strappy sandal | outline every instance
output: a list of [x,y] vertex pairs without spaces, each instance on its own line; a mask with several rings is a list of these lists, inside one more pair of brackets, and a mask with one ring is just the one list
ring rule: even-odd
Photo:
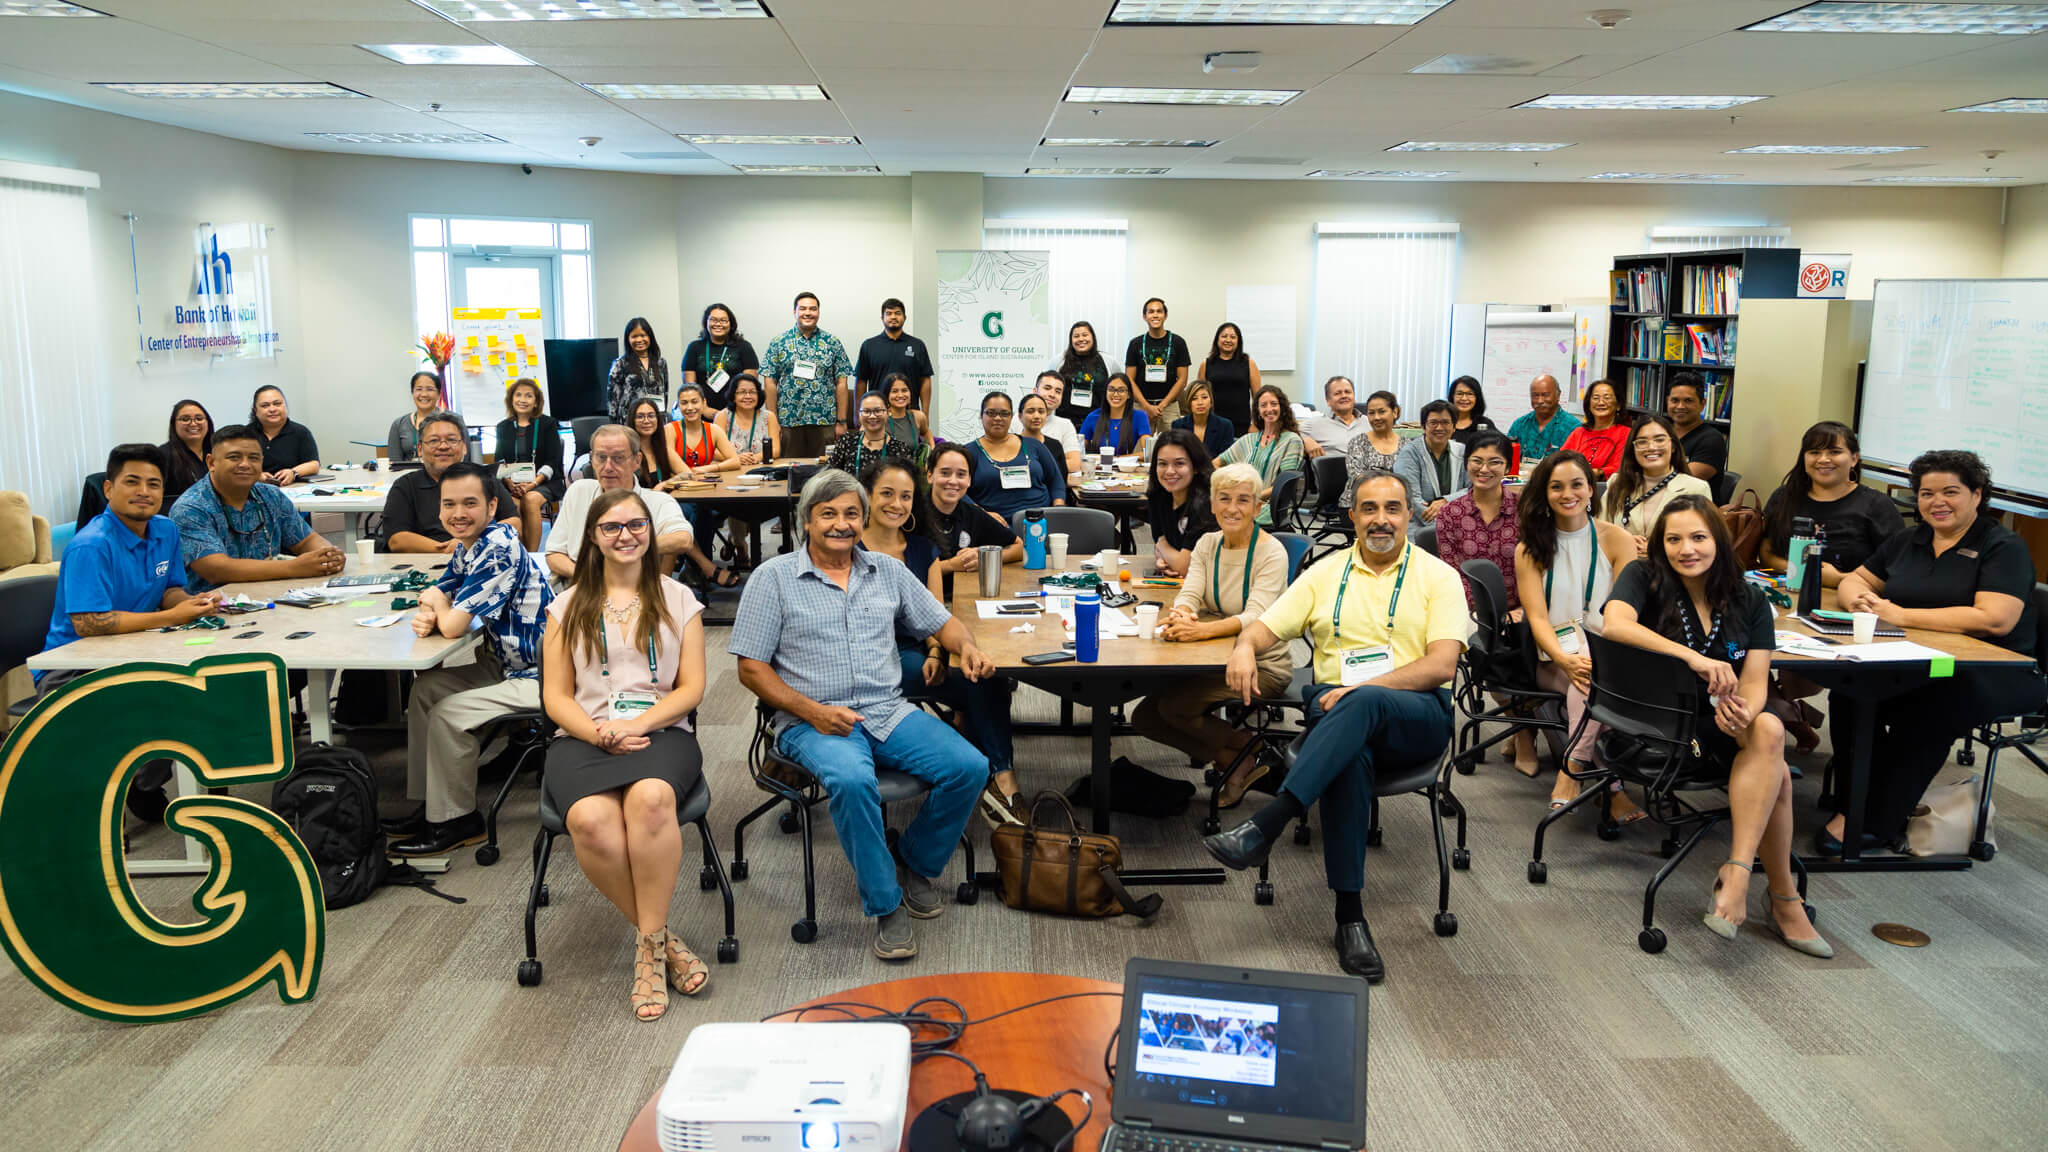
[[665,939],[663,949],[669,982],[677,992],[687,996],[696,996],[708,985],[709,968],[673,931],[664,929]]
[[[1725,939],[1735,939],[1740,925],[1718,915],[1710,908],[1703,918],[1703,923],[1712,931]],[[1746,873],[1753,874],[1754,870],[1753,864],[1739,860],[1731,859],[1724,862],[1721,868],[1733,865],[1744,869]],[[1723,879],[1718,873],[1712,891],[1716,896],[1723,888]]]
[[636,1018],[643,1023],[659,1020],[666,1010],[668,1002],[667,987],[663,980],[661,951],[664,941],[664,932],[657,932],[636,936],[635,972],[631,1001]]
[[714,571],[708,579],[715,587],[723,589],[737,588],[742,581],[731,567],[721,566],[716,567]]
[[1241,803],[1245,794],[1257,782],[1268,775],[1274,767],[1262,753],[1248,765],[1240,769],[1240,774],[1226,779],[1219,794],[1217,805],[1219,809],[1231,809]]
[[[1771,929],[1785,945],[1800,953],[1818,958],[1831,959],[1836,954],[1830,943],[1817,934],[1812,938],[1795,939],[1786,935],[1774,915],[1770,924]],[[1804,904],[1803,897],[1798,894],[1784,895],[1769,891],[1772,900]]]

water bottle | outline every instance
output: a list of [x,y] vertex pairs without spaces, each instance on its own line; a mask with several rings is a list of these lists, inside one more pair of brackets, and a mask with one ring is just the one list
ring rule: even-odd
[[1024,568],[1031,570],[1044,570],[1047,566],[1048,528],[1043,509],[1033,509],[1025,512],[1024,548],[1025,546]]
[[1824,582],[1822,572],[1825,535],[1824,527],[1816,525],[1813,531],[1813,539],[1804,551],[1800,568],[1802,573],[1796,601],[1796,610],[1800,613],[1812,613],[1821,607],[1821,594]]
[[1098,589],[1086,589],[1076,596],[1074,609],[1075,649],[1077,662],[1096,663],[1099,655],[1099,629],[1100,599]]
[[1793,519],[1787,552],[1787,587],[1796,592],[1801,590],[1805,576],[1805,556],[1815,543],[1815,525],[1811,518],[1801,516]]

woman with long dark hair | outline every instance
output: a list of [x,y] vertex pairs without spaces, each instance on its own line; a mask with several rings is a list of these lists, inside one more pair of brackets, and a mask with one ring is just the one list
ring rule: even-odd
[[1242,335],[1237,325],[1226,321],[1218,327],[1212,339],[1212,346],[1202,365],[1201,378],[1208,381],[1213,391],[1217,412],[1240,428],[1256,428],[1251,399],[1263,383],[1257,364],[1244,352]]
[[1597,380],[1588,385],[1582,401],[1583,423],[1566,438],[1561,448],[1583,454],[1603,478],[1612,476],[1623,458],[1629,432],[1616,387],[1607,380]]
[[180,495],[207,475],[206,457],[210,451],[214,424],[207,409],[196,399],[184,399],[174,405],[169,421],[167,439],[162,446],[166,461],[163,497],[165,514]]
[[1102,355],[1095,331],[1089,321],[1079,320],[1070,325],[1069,341],[1055,369],[1068,386],[1055,414],[1079,425],[1097,408],[1111,373]]
[[313,435],[306,426],[290,419],[284,392],[274,384],[257,388],[252,398],[249,424],[258,430],[262,442],[264,481],[286,487],[318,472],[320,467],[318,447]]
[[1379,390],[1369,395],[1364,406],[1367,427],[1365,431],[1353,436],[1346,446],[1347,481],[1342,502],[1348,508],[1360,478],[1372,471],[1394,472],[1402,440],[1394,428],[1400,413],[1398,400],[1391,391]]
[[1826,587],[1835,587],[1869,557],[1887,539],[1905,529],[1904,519],[1888,494],[1860,485],[1860,445],[1855,430],[1834,420],[1812,424],[1804,433],[1797,458],[1765,505],[1761,562],[1768,567],[1785,566],[1793,523],[1796,518],[1811,519],[1822,534],[1822,580]]
[[1238,427],[1215,412],[1214,390],[1207,381],[1198,379],[1191,382],[1183,395],[1183,401],[1188,413],[1173,421],[1172,428],[1191,432],[1201,443],[1212,459],[1221,456],[1238,439]]
[[1141,440],[1152,432],[1149,416],[1135,404],[1133,387],[1127,374],[1117,372],[1109,376],[1101,391],[1097,409],[1086,416],[1079,429],[1087,452],[1094,453],[1104,446],[1110,446],[1116,455],[1129,455],[1141,449]]
[[1771,930],[1788,946],[1811,957],[1832,958],[1833,948],[1815,930],[1805,910],[1792,864],[1793,791],[1785,756],[1783,727],[1764,707],[1775,639],[1772,610],[1762,590],[1743,579],[1727,526],[1709,498],[1686,494],[1669,501],[1653,526],[1647,558],[1624,569],[1605,607],[1603,636],[1608,640],[1681,659],[1705,684],[1694,744],[1702,761],[1727,767],[1731,842],[1727,860],[1718,868],[1704,924],[1721,937],[1733,940],[1748,914],[1749,879],[1759,858],[1767,874]]
[[1650,530],[1666,503],[1682,494],[1711,498],[1711,490],[1705,481],[1690,474],[1680,440],[1666,415],[1646,412],[1631,428],[1627,445],[1611,482],[1607,486],[1599,518],[1625,528],[1636,540],[1636,556],[1646,556]]
[[724,303],[712,303],[702,311],[699,336],[687,346],[683,361],[683,381],[702,386],[705,403],[714,412],[732,407],[734,386],[743,372],[758,372],[759,362],[755,350],[741,333],[734,312]]
[[683,463],[672,449],[667,431],[668,422],[664,403],[651,396],[640,396],[630,403],[624,423],[639,435],[641,443],[640,459],[635,463],[636,482],[640,487],[660,488],[683,471]]
[[631,404],[642,396],[653,396],[664,414],[669,406],[669,369],[648,321],[643,317],[634,317],[626,323],[622,337],[622,353],[613,361],[608,374],[608,410],[612,423],[628,424]]
[[1153,535],[1156,565],[1170,576],[1181,577],[1188,569],[1191,548],[1203,535],[1217,529],[1209,507],[1210,478],[1215,466],[1201,442],[1188,430],[1175,428],[1161,435],[1154,446],[1146,491],[1148,524]]
[[1261,476],[1260,508],[1257,514],[1258,524],[1271,526],[1270,496],[1280,478],[1288,472],[1301,470],[1306,449],[1287,396],[1277,385],[1261,385],[1253,401],[1257,423],[1253,430],[1240,437],[1218,461],[1219,465],[1247,463]]

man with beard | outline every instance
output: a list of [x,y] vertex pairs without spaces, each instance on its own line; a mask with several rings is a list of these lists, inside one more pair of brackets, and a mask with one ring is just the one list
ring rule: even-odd
[[862,342],[855,362],[853,400],[868,392],[882,390],[882,381],[892,372],[901,372],[912,385],[913,407],[929,412],[934,369],[925,342],[905,332],[906,309],[901,299],[891,298],[884,301],[881,308],[883,332]]

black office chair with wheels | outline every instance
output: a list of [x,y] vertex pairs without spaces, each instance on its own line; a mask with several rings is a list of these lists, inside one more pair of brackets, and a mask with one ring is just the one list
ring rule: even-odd
[[1025,531],[1027,513],[1035,510],[1044,514],[1048,534],[1061,533],[1068,535],[1068,555],[1077,562],[1103,550],[1118,549],[1119,543],[1116,518],[1108,511],[1096,508],[1064,506],[1050,506],[1039,509],[1022,510],[1012,515],[1010,522],[1012,529],[1021,540]]
[[1438,555],[1438,546],[1439,534],[1437,526],[1433,523],[1424,526],[1419,529],[1414,539],[1415,545],[1433,556]]
[[[1475,629],[1460,660],[1453,684],[1453,698],[1463,719],[1459,726],[1454,763],[1459,774],[1470,775],[1485,758],[1487,750],[1525,730],[1544,733],[1555,750],[1561,750],[1560,738],[1567,732],[1563,695],[1540,688],[1536,679],[1535,648],[1525,625],[1506,620],[1506,591],[1502,572],[1490,559],[1470,559],[1459,565],[1470,597],[1470,617]],[[1483,739],[1483,724],[1503,724],[1502,731]]]
[[1269,497],[1268,512],[1270,526],[1276,531],[1297,531],[1303,526],[1299,522],[1305,484],[1303,472],[1296,470],[1281,472],[1276,478]]
[[1710,483],[1712,498],[1717,506],[1725,506],[1732,502],[1739,491],[1742,474],[1724,469],[1717,473]]
[[1310,461],[1310,474],[1315,484],[1315,503],[1303,513],[1301,526],[1319,546],[1329,545],[1324,554],[1352,546],[1354,531],[1343,497],[1348,481],[1347,458],[1341,453],[1327,453]]
[[[1249,757],[1265,754],[1278,760],[1280,746],[1299,733],[1300,727],[1280,728],[1290,714],[1300,714],[1305,707],[1303,695],[1313,683],[1312,667],[1296,667],[1283,696],[1255,697],[1249,707],[1240,702],[1227,702],[1214,706],[1232,725],[1250,728],[1254,736],[1243,751],[1228,764],[1206,770],[1203,781],[1209,790],[1207,813],[1203,825],[1204,835],[1220,831],[1220,799],[1223,783]],[[1276,532],[1271,534],[1286,550],[1288,556],[1287,583],[1293,583],[1313,545],[1309,537],[1300,533]],[[1294,833],[1297,844],[1308,844],[1312,836],[1305,814]],[[1191,759],[1191,767],[1199,767],[1201,762]]]
[[[777,821],[782,832],[801,834],[804,888],[804,915],[790,927],[794,942],[810,944],[817,936],[815,865],[811,807],[828,797],[823,785],[797,761],[781,752],[771,723],[773,712],[765,703],[756,702],[757,723],[748,754],[748,767],[756,786],[769,793],[770,798],[740,818],[734,829],[734,855],[730,869],[731,880],[737,882],[747,880],[750,870],[744,854],[744,832],[752,822],[778,807],[787,807]],[[900,771],[877,767],[876,779],[882,807],[924,795],[931,787],[925,782]],[[970,826],[960,838],[965,852],[965,878],[955,889],[955,903],[972,905],[980,899],[975,877],[975,854]],[[896,832],[889,832],[892,848]]]
[[[2008,749],[2018,752],[2043,772],[2048,772],[2048,763],[2035,746],[2048,735],[2048,700],[2043,700],[2042,705],[2029,714],[2005,718],[1980,727],[1975,736],[1988,750],[1979,786],[1979,796],[1969,853],[1976,860],[1989,862],[1994,856],[1997,848],[1987,838],[1996,765],[1999,752]],[[2036,667],[2048,675],[2048,629],[2039,623],[2048,611],[2048,584],[2035,583],[2031,596],[2036,615]],[[2008,724],[2017,726],[2012,732],[2005,731]]]
[[575,417],[570,420],[574,445],[574,455],[580,457],[587,456],[589,449],[589,438],[597,428],[611,422],[607,415],[593,415]]
[[[0,581],[0,676],[18,667],[43,650],[54,608],[58,577],[55,572]],[[32,694],[8,707],[10,720],[25,716],[37,698]]]

